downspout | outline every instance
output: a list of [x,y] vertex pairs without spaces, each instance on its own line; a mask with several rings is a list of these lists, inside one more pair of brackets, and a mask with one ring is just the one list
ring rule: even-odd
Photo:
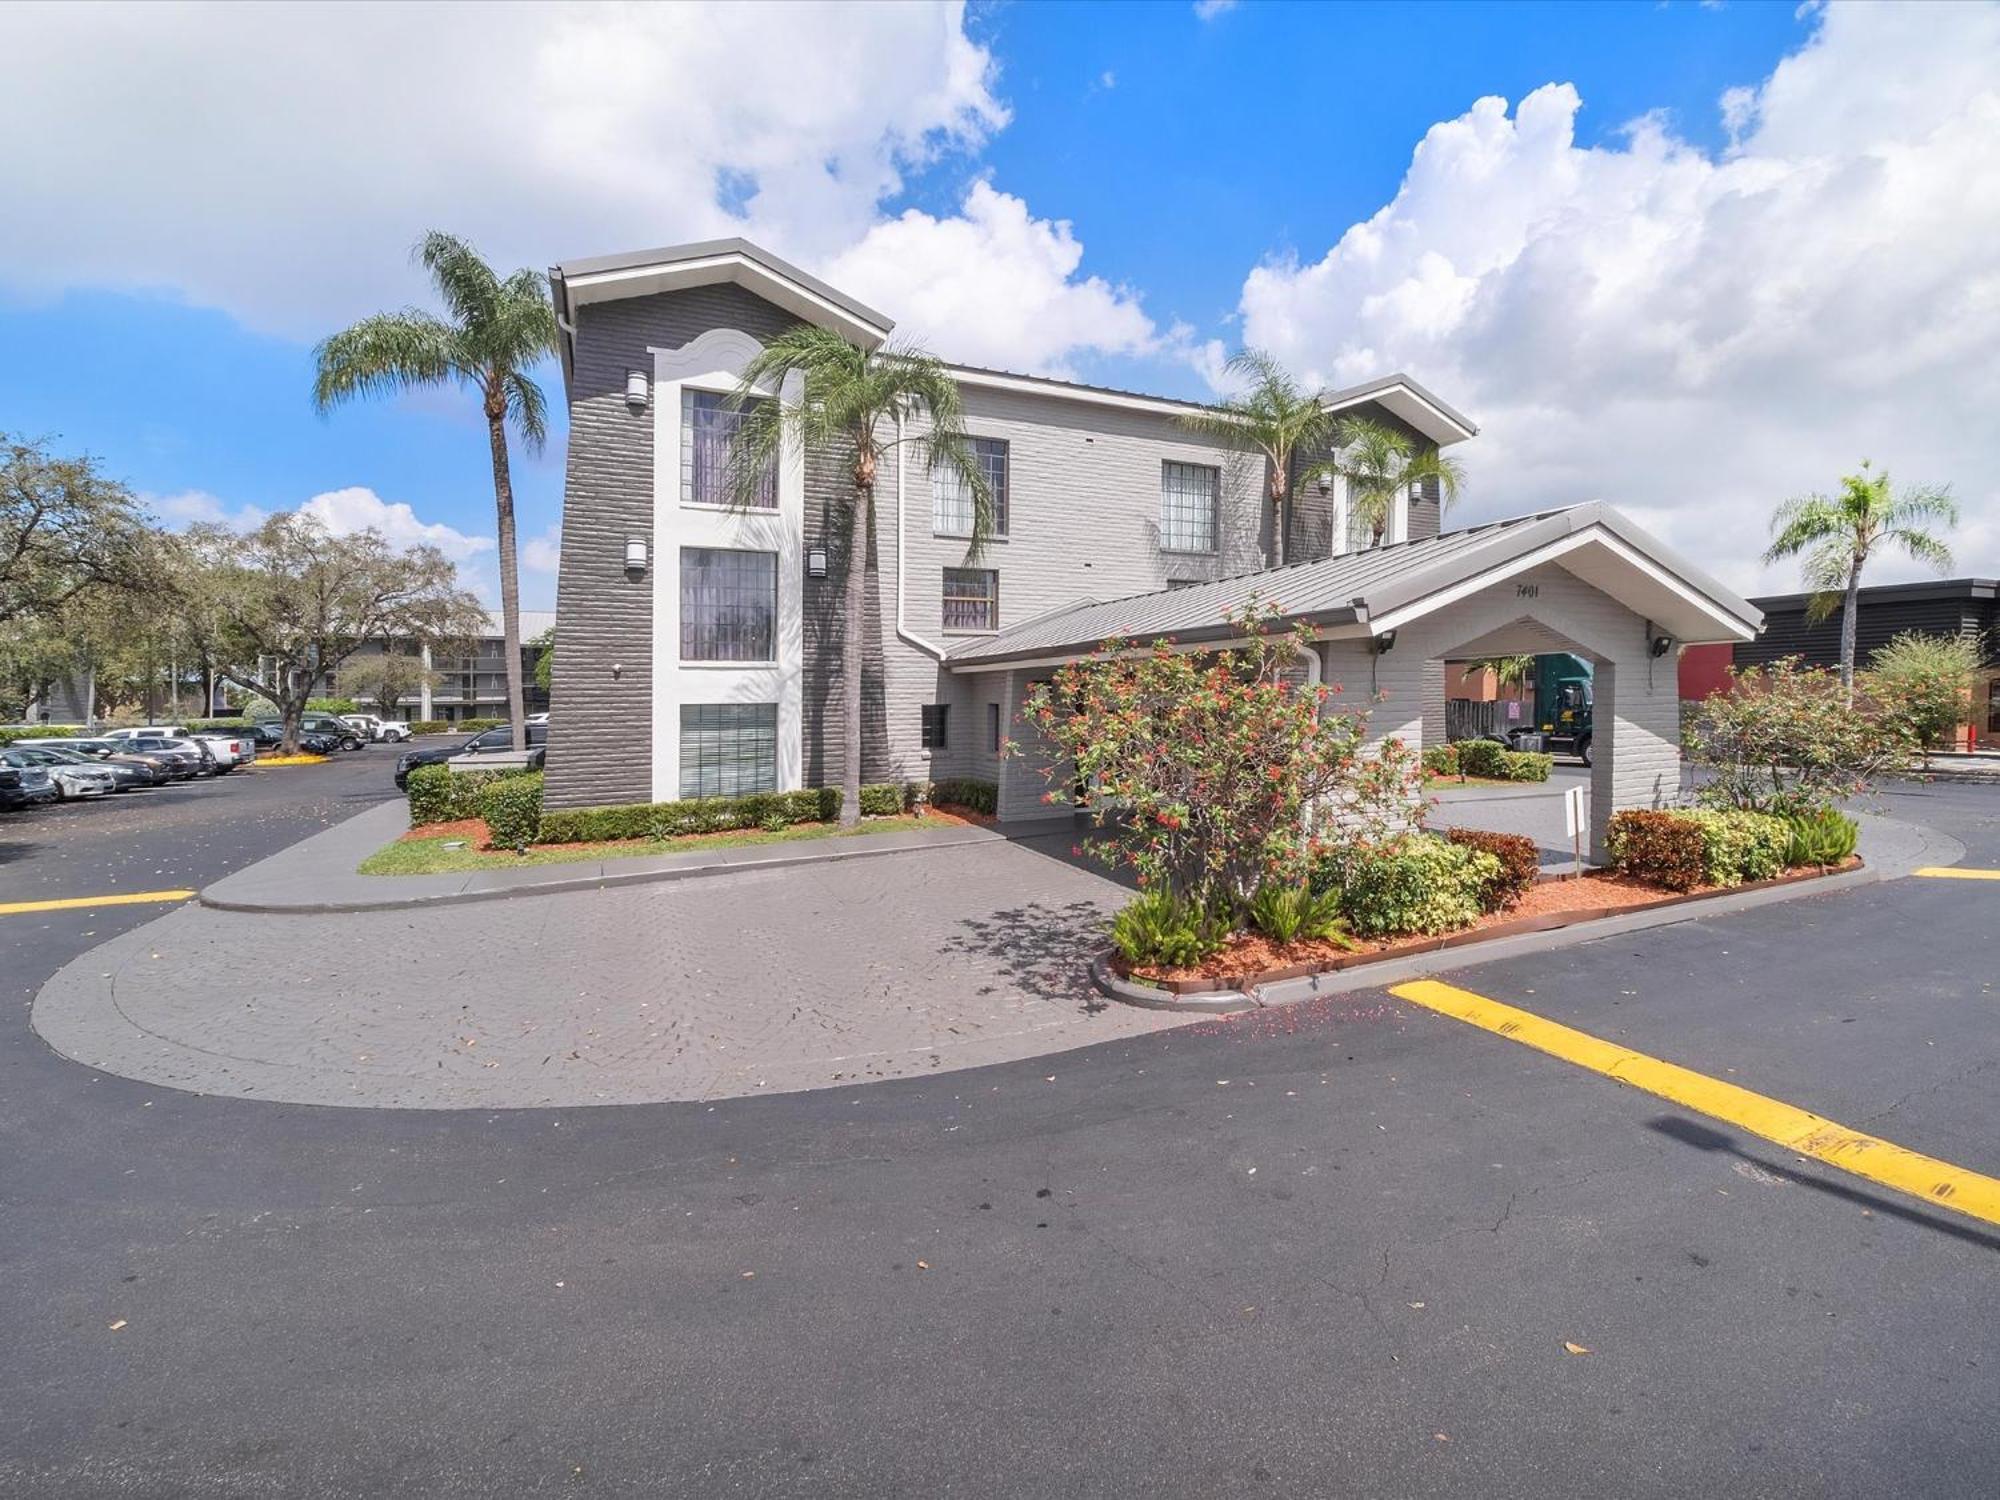
[[898,638],[914,646],[941,664],[946,654],[944,649],[912,632],[907,625],[905,604],[906,550],[905,527],[907,456],[904,446],[905,410],[899,402],[896,411],[897,452],[896,502],[897,522],[896,634]]

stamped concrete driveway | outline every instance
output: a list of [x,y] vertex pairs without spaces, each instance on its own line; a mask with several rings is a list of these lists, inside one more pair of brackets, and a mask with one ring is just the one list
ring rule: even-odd
[[404,912],[277,917],[186,907],[81,956],[49,981],[34,1005],[35,1029],[64,1056],[113,1073],[206,1094],[323,1104],[428,1108],[548,1106],[676,1101],[807,1089],[1008,1061],[1152,1031],[1187,1019],[1103,1004],[1091,989],[1084,959],[1121,890],[1110,882],[1022,844],[988,844],[679,882]]

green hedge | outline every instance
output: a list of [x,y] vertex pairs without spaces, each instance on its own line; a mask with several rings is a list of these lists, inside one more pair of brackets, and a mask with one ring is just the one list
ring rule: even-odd
[[955,807],[976,813],[991,816],[997,813],[998,790],[997,783],[977,778],[948,778],[931,783],[927,800],[931,805]]
[[539,774],[521,766],[488,770],[456,771],[444,764],[415,767],[406,777],[411,826],[417,827],[483,816],[479,801],[482,790],[498,781]]
[[1502,775],[1502,757],[1509,753],[1506,746],[1496,741],[1484,739],[1469,739],[1455,743],[1459,774],[1499,779]]
[[1473,925],[1487,908],[1488,890],[1503,878],[1500,861],[1491,853],[1429,834],[1417,834],[1378,846],[1353,846],[1333,852],[1314,870],[1313,889],[1339,888],[1342,908],[1354,932],[1364,936],[1440,933]]
[[1724,887],[1773,878],[1785,870],[1794,832],[1782,818],[1741,810],[1673,809],[1661,811],[1627,810],[1613,814],[1606,837],[1614,867],[1636,878],[1674,890],[1689,890],[1701,885]]
[[0,729],[0,747],[24,740],[89,737],[100,731],[92,731],[80,726],[51,725],[25,728]]
[[254,725],[246,719],[209,719],[188,721],[187,726],[191,731],[249,735],[254,731]]
[[1546,782],[1550,777],[1554,762],[1554,756],[1548,753],[1505,750],[1501,754],[1499,776],[1504,780],[1524,782]]
[[1421,765],[1424,773],[1433,777],[1457,777],[1461,771],[1459,748],[1456,744],[1448,743],[1427,747],[1421,753]]
[[793,824],[830,821],[839,815],[841,796],[838,787],[784,792],[759,793],[735,798],[692,799],[658,803],[544,811],[541,816],[538,843],[583,843],[783,827]]
[[444,734],[453,730],[455,726],[447,721],[439,720],[413,720],[408,723],[412,735]]
[[1607,828],[1607,847],[1614,868],[1641,881],[1680,891],[1690,890],[1703,883],[1705,870],[1704,845],[1701,830],[1686,818],[1673,812],[1630,809],[1614,813]]
[[477,790],[476,803],[479,815],[487,825],[490,843],[498,848],[520,849],[536,841],[539,834],[544,774],[534,771],[524,775],[502,776],[486,783]]
[[455,724],[448,724],[446,729],[464,732],[469,734],[500,727],[508,723],[507,718],[463,718]]

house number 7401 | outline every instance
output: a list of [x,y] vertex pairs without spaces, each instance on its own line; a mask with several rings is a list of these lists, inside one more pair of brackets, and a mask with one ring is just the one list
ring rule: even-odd
[[1539,584],[1526,583],[1517,585],[1517,597],[1530,599],[1538,597],[1539,591]]

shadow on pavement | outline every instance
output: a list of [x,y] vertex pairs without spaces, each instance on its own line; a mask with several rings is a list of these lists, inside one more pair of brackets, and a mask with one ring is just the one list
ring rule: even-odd
[[1041,999],[1072,1003],[1087,1015],[1103,1010],[1108,1003],[1093,985],[1088,968],[1091,955],[1102,945],[1107,918],[1103,909],[1085,900],[1055,907],[1036,902],[959,922],[963,932],[948,938],[941,951],[996,960],[1003,974]]
[[1695,1149],[1726,1154],[1794,1185],[1807,1187],[1882,1214],[1897,1217],[1991,1251],[2000,1251],[2000,1237],[1956,1218],[1932,1213],[1900,1199],[1882,1196],[1835,1180],[1828,1180],[1743,1150],[1729,1134],[1680,1116],[1662,1116],[1647,1122],[1648,1128]]

